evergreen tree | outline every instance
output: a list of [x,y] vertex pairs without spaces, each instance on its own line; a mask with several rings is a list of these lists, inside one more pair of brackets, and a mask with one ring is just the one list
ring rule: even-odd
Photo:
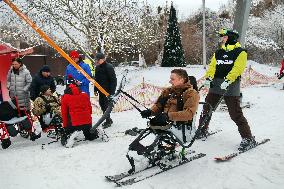
[[165,39],[163,55],[163,57],[161,65],[163,67],[180,67],[185,66],[185,64],[184,51],[181,43],[180,32],[178,26],[176,14],[176,11],[172,4],[171,6],[168,23],[167,32]]

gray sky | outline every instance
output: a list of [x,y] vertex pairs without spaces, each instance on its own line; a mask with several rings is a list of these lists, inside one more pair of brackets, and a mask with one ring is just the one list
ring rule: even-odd
[[[183,18],[188,16],[193,12],[202,7],[202,0],[168,0],[168,5],[170,5],[171,1],[173,1],[174,4],[176,9],[178,12],[178,16],[179,18]],[[212,10],[217,11],[221,5],[227,4],[230,1],[228,0],[205,0],[205,3],[206,7],[211,9]],[[166,0],[148,0],[148,4],[149,3],[156,6],[159,5],[164,5],[166,4]]]

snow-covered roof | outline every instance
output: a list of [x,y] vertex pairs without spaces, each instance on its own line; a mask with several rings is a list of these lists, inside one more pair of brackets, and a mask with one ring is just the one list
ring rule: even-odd
[[33,47],[31,47],[24,49],[19,49],[12,46],[11,44],[7,43],[4,42],[0,40],[0,54],[4,54],[12,52],[18,52],[20,56],[21,55],[25,55],[33,53]]

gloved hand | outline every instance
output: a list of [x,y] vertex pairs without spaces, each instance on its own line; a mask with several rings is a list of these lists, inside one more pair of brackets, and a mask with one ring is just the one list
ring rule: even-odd
[[149,109],[147,109],[140,112],[142,118],[147,118],[151,116],[152,115],[152,111]]
[[163,126],[167,125],[168,120],[169,122],[168,114],[163,112],[163,113],[160,114],[156,116],[150,120],[150,124],[156,126]]
[[221,85],[220,88],[223,90],[227,90],[227,89],[231,83],[230,81],[226,79]]
[[166,103],[169,98],[165,97],[162,97],[158,98],[157,102],[159,103],[164,107]]
[[210,77],[208,78],[206,78],[203,84],[205,88],[210,88],[210,87],[212,80]]

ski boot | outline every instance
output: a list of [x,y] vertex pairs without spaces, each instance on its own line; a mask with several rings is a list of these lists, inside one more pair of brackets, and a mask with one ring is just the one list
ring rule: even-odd
[[240,151],[244,151],[249,149],[255,146],[256,144],[255,138],[254,136],[250,138],[243,138],[239,146],[238,150]]

